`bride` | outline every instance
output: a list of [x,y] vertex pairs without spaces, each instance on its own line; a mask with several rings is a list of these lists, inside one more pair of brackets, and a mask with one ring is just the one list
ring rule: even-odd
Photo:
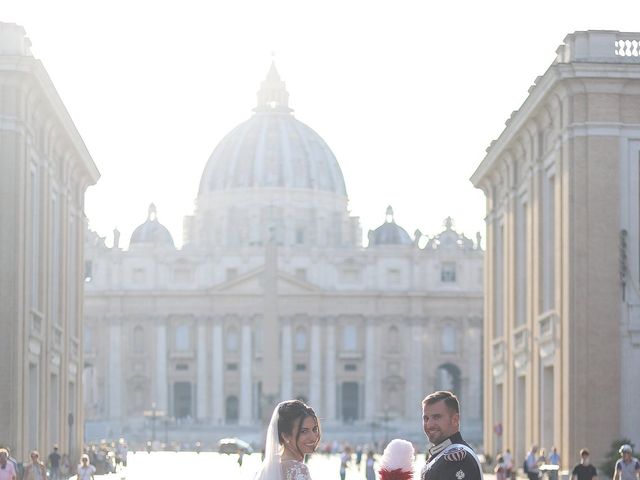
[[264,460],[254,480],[311,480],[308,468],[304,462],[305,455],[314,452],[319,442],[321,433],[318,419],[313,409],[299,400],[290,400],[279,403],[274,410],[267,432]]

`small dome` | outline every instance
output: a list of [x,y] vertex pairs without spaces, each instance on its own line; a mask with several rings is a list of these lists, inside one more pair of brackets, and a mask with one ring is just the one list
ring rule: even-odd
[[384,245],[414,245],[408,233],[401,227],[394,222],[393,210],[390,205],[387,209],[385,222],[381,226],[374,230],[369,230],[369,247],[372,247]]
[[175,249],[175,245],[172,237],[168,229],[157,221],[157,211],[155,205],[152,203],[149,207],[148,216],[147,220],[135,229],[130,239],[130,245],[139,244],[144,244],[156,246],[168,246]]

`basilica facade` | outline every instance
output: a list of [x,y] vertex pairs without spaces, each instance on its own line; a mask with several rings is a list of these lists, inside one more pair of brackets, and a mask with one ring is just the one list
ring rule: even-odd
[[212,154],[201,177],[195,213],[184,220],[184,245],[178,249],[152,204],[144,222],[133,232],[127,249],[121,248],[117,230],[111,248],[94,232],[87,232],[85,271],[84,385],[87,421],[108,423],[114,436],[143,429],[150,419],[162,416],[173,427],[189,425],[229,431],[254,426],[266,421],[276,401],[298,397],[313,405],[328,430],[339,425],[401,427],[406,437],[422,438],[420,401],[432,389],[453,389],[463,401],[463,430],[475,441],[481,440],[482,398],[483,253],[478,235],[475,241],[455,231],[449,218],[440,233],[428,237],[417,231],[412,237],[395,221],[392,207],[381,213],[381,226],[370,232],[364,248],[358,218],[349,214],[346,185],[339,165],[329,146],[316,132],[293,116],[284,84],[273,64],[260,88],[254,114],[224,137]]

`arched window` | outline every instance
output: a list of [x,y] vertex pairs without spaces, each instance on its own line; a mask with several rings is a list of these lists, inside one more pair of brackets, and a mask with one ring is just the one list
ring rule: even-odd
[[303,352],[307,350],[307,335],[306,330],[302,327],[297,327],[295,335],[295,350],[299,352]]
[[451,325],[445,325],[442,331],[441,344],[443,354],[444,353],[455,353],[457,350],[457,333],[455,328]]
[[226,349],[230,352],[234,352],[238,351],[239,345],[239,340],[238,331],[235,327],[231,327],[227,330],[226,341]]
[[133,397],[134,411],[141,411],[144,406],[144,389],[142,385],[138,385],[134,387]]
[[136,326],[133,331],[133,335],[132,339],[133,343],[133,353],[144,353],[144,332],[142,326]]
[[400,348],[399,330],[397,326],[392,326],[388,329],[387,342],[387,351],[393,352],[397,352]]
[[461,389],[461,374],[460,369],[455,365],[450,363],[446,363],[439,366],[437,371],[436,380],[437,390],[444,390],[454,392],[460,399]]

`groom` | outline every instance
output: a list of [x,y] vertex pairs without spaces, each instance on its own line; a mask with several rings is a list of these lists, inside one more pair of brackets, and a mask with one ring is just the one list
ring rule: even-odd
[[432,445],[428,452],[427,461],[421,473],[421,480],[482,480],[482,472],[480,464],[474,451],[463,439],[459,431],[460,423],[459,403],[457,398],[453,393],[446,391],[437,391],[427,396],[422,402],[423,412],[423,429]]

